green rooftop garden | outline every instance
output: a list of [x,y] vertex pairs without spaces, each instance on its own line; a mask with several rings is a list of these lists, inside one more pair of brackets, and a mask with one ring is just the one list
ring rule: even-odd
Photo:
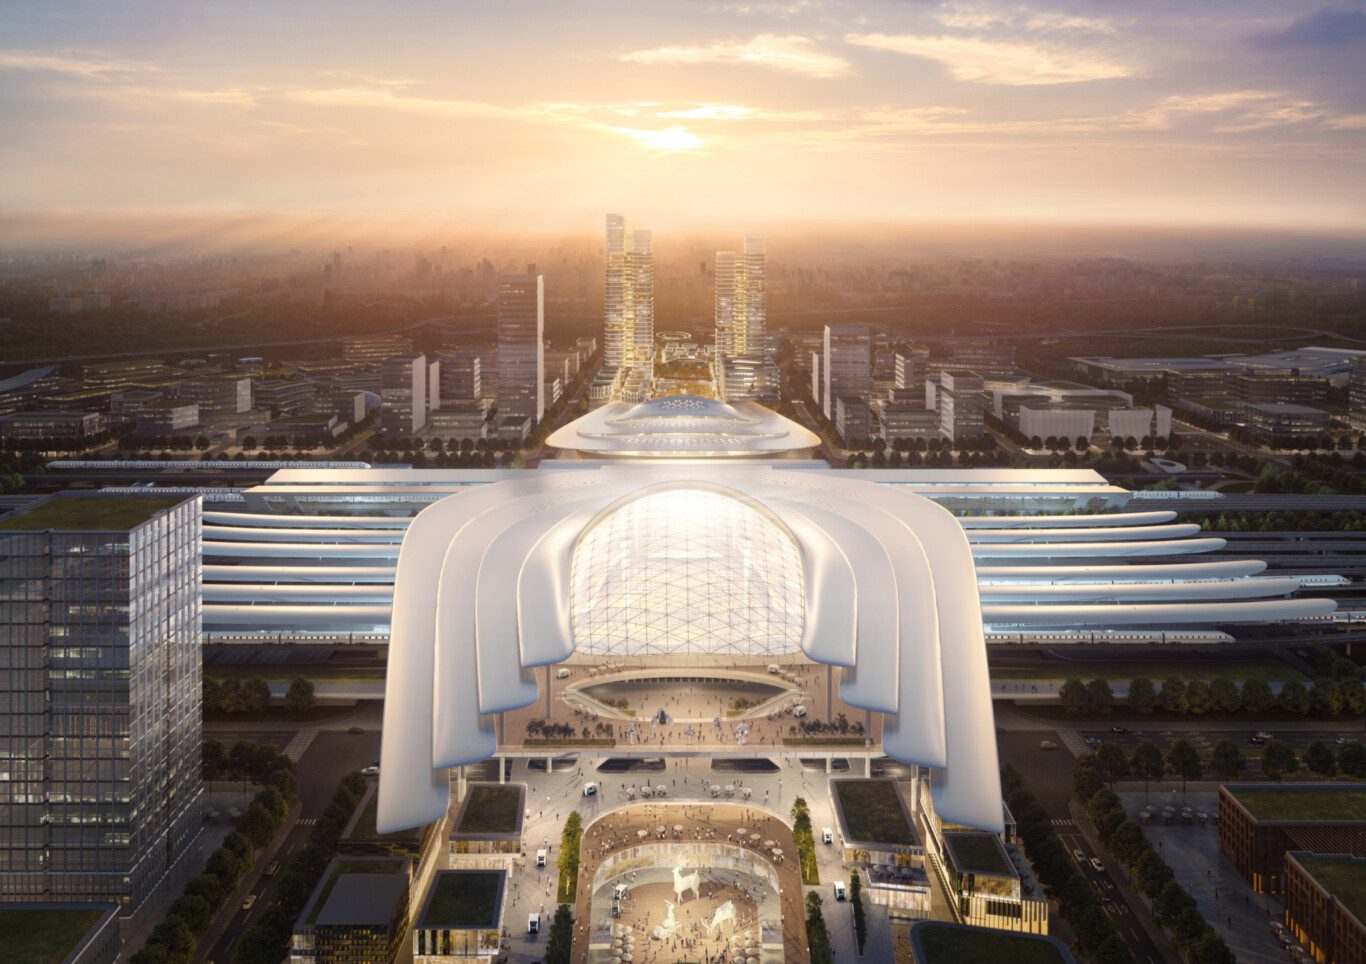
[[521,788],[512,786],[476,786],[470,790],[469,796],[455,832],[462,834],[510,834],[517,832],[518,812],[521,802]]
[[339,878],[345,874],[397,874],[403,871],[403,860],[373,859],[354,859],[337,861],[308,912],[306,923],[310,925],[314,924],[325,906]]
[[148,403],[144,408],[153,410],[168,409],[177,409],[197,405],[197,401],[187,400],[159,400]]
[[1366,861],[1342,857],[1298,856],[1294,857],[1313,878],[1341,903],[1360,921],[1366,921]]
[[1236,410],[1242,408],[1240,403],[1219,399],[1207,398],[1195,399],[1195,404],[1213,410]]
[[6,948],[5,960],[10,964],[60,964],[76,947],[104,912],[97,909],[0,909],[0,945]]
[[1291,820],[1320,821],[1366,821],[1366,789],[1351,786],[1333,787],[1237,787],[1229,785],[1229,792],[1258,820],[1274,821]]
[[893,783],[885,780],[862,781],[854,780],[838,780],[835,784],[850,841],[862,843],[877,843],[899,845],[915,845],[917,841],[904,812],[899,795]]
[[438,873],[431,895],[420,923],[421,927],[444,928],[492,927],[496,925],[495,914],[500,889],[499,884],[501,873],[496,871],[449,871]]
[[373,792],[361,813],[348,839],[355,840],[371,840],[401,842],[409,842],[419,840],[423,828],[410,828],[381,835],[377,831],[376,822],[378,794]]
[[1015,876],[1015,872],[1002,855],[996,839],[993,835],[985,833],[945,833],[945,839],[956,857],[959,866],[964,872],[985,874],[1002,877]]
[[78,496],[52,499],[14,517],[0,521],[0,530],[21,531],[52,529],[74,531],[90,530],[103,531],[127,531],[146,521],[157,512],[183,503],[187,497],[117,496]]
[[1015,964],[1065,964],[1065,960],[1053,944],[1044,938],[985,929],[961,929],[946,927],[925,927],[918,932],[921,948],[924,952],[924,964],[999,964],[1005,960]]

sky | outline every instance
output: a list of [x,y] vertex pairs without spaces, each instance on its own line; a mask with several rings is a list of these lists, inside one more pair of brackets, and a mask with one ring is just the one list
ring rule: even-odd
[[1040,223],[1072,225],[1223,226],[1362,234],[1366,229],[1366,6],[1259,0],[1065,0],[1031,3],[847,0],[626,2],[242,0],[225,3],[0,0],[0,229],[6,216],[273,216],[425,222],[535,230],[598,229],[603,211],[625,211],[639,226],[733,226],[757,232],[791,222],[857,225]]

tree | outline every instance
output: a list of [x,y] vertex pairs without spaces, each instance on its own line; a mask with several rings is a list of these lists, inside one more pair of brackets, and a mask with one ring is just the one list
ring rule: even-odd
[[571,909],[568,904],[560,904],[557,908],[549,933],[544,958],[545,964],[569,964],[571,957],[573,933],[573,918]]
[[1198,779],[1201,774],[1201,760],[1198,752],[1193,745],[1183,738],[1173,744],[1167,759],[1173,771],[1180,775],[1182,779],[1182,792],[1184,796],[1187,781]]
[[1147,848],[1140,855],[1135,865],[1135,875],[1140,890],[1152,899],[1166,884],[1173,879],[1174,873],[1153,848]]
[[1089,692],[1085,683],[1079,679],[1068,679],[1059,690],[1059,695],[1066,713],[1070,716],[1075,716],[1085,713],[1088,709],[1090,701]]
[[314,686],[312,682],[301,676],[295,676],[283,701],[287,709],[296,713],[302,713],[314,708],[316,704]]
[[1188,712],[1196,715],[1200,715],[1208,711],[1211,706],[1211,692],[1209,684],[1202,680],[1192,680],[1186,683],[1186,698]]
[[1091,713],[1106,715],[1110,714],[1114,699],[1111,688],[1106,680],[1098,678],[1087,683],[1088,708]]
[[1246,759],[1240,747],[1233,740],[1226,738],[1219,741],[1214,748],[1211,764],[1215,772],[1226,782],[1232,781],[1238,778],[1246,770]]
[[1338,761],[1333,749],[1320,740],[1314,739],[1308,743],[1304,756],[1304,761],[1309,770],[1324,778],[1330,778],[1337,775],[1338,768]]
[[1360,678],[1355,676],[1338,682],[1343,702],[1342,710],[1356,716],[1366,712],[1366,686]]
[[1136,746],[1130,760],[1130,766],[1134,775],[1144,780],[1146,797],[1149,781],[1161,782],[1165,769],[1165,765],[1161,751],[1151,740],[1144,740]]
[[1096,749],[1096,759],[1098,767],[1107,780],[1112,784],[1120,778],[1128,774],[1129,770],[1128,763],[1122,748],[1114,742],[1105,741]]
[[1242,685],[1242,705],[1244,710],[1254,713],[1266,713],[1274,704],[1274,696],[1269,684],[1265,681],[1257,679],[1247,679]]
[[1232,678],[1221,676],[1211,681],[1209,688],[1211,709],[1218,712],[1233,712],[1239,710],[1242,704],[1242,697],[1237,684]]
[[1208,929],[1205,934],[1187,948],[1187,961],[1191,964],[1236,964],[1236,956],[1227,946],[1224,939]]
[[1176,917],[1172,924],[1172,934],[1179,946],[1189,946],[1204,935],[1210,928],[1196,907],[1186,906]]
[[1177,678],[1169,678],[1163,681],[1159,699],[1159,704],[1163,710],[1175,713],[1185,713],[1189,708],[1186,695],[1186,687],[1183,681]]
[[1315,711],[1328,715],[1336,715],[1342,711],[1343,701],[1341,691],[1337,683],[1330,679],[1320,678],[1314,681],[1309,691],[1309,698],[1311,706]]
[[1152,712],[1158,704],[1158,695],[1151,679],[1140,677],[1131,681],[1129,692],[1129,705],[1131,709],[1142,714],[1147,714]]
[[1279,701],[1282,708],[1289,712],[1302,715],[1307,713],[1310,707],[1309,695],[1304,686],[1297,681],[1291,680],[1283,684],[1279,696]]
[[225,772],[227,765],[227,753],[223,744],[219,740],[207,739],[203,741],[201,752],[201,776],[204,781],[211,781],[220,776]]
[[1263,773],[1270,779],[1279,781],[1282,775],[1298,769],[1298,762],[1294,750],[1287,744],[1282,741],[1273,739],[1264,745],[1261,763]]
[[1104,788],[1105,782],[1103,775],[1095,763],[1094,757],[1079,757],[1073,767],[1071,783],[1072,797],[1080,803],[1090,800],[1099,790]]
[[866,946],[867,932],[866,912],[863,901],[862,892],[861,875],[857,868],[853,868],[851,872],[849,897],[853,910],[854,924],[858,953],[862,955]]
[[1345,775],[1356,781],[1366,776],[1366,747],[1357,741],[1350,741],[1341,745],[1337,752],[1337,761],[1339,770]]
[[267,809],[258,802],[253,801],[247,808],[239,822],[237,829],[259,849],[264,847],[269,843],[277,828],[276,821]]
[[1111,833],[1107,845],[1112,854],[1126,866],[1132,868],[1148,845],[1141,827],[1131,820],[1125,820]]

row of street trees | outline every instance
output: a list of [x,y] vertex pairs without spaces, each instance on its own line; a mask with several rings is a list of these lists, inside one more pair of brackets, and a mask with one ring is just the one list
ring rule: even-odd
[[[1151,679],[1140,677],[1130,681],[1127,707],[1141,714],[1149,714],[1157,710],[1172,713],[1199,715],[1212,712],[1230,713],[1241,711],[1264,714],[1278,704],[1285,711],[1304,716],[1312,711],[1329,717],[1344,713],[1359,714],[1366,712],[1366,688],[1348,660],[1341,660],[1349,666],[1352,675],[1339,679],[1320,677],[1308,687],[1296,680],[1284,682],[1278,695],[1265,680],[1247,679],[1240,685],[1231,677],[1218,677],[1211,681],[1168,678],[1158,688]],[[1070,678],[1058,691],[1067,715],[1109,714],[1114,704],[1113,690],[1105,679],[1086,681]]]

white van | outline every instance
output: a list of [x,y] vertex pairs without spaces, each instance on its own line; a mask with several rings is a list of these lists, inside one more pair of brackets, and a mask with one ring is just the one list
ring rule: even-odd
[[594,782],[588,782],[583,785],[582,794],[585,797],[593,796],[597,794],[599,789],[598,785]]
[[556,679],[565,679],[571,677],[571,671],[567,668],[560,668],[556,673]]
[[528,920],[528,934],[539,934],[540,915],[539,913],[530,913]]
[[803,718],[807,715],[807,711],[805,707],[801,705],[799,705],[793,708],[793,716],[797,718]]
[[838,901],[843,901],[847,899],[847,892],[845,883],[842,881],[835,881],[833,885],[835,900]]
[[821,832],[823,844],[833,844],[833,829],[828,827],[823,827]]
[[536,855],[536,867],[543,868],[547,865],[547,851],[544,849],[538,849]]
[[781,667],[777,664],[769,664],[767,667],[767,673],[774,675],[779,675],[781,672]]

